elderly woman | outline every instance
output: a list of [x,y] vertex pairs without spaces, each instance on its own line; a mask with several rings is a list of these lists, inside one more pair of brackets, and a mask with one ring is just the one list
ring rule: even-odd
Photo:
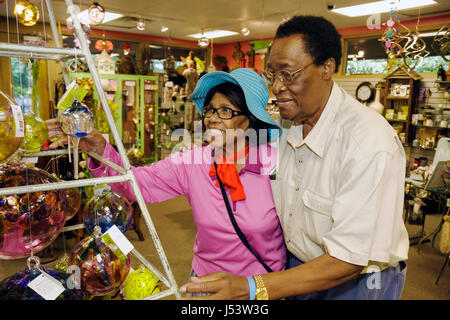
[[[146,203],[161,202],[180,195],[185,195],[192,208],[194,221],[197,230],[191,276],[200,276],[220,271],[246,276],[264,273],[268,270],[241,240],[231,222],[228,209],[231,210],[237,224],[248,241],[251,248],[269,268],[275,271],[284,270],[286,254],[283,238],[272,195],[269,174],[276,161],[276,151],[266,142],[276,139],[282,131],[265,110],[269,95],[267,86],[259,75],[250,69],[237,69],[229,73],[220,71],[207,74],[200,79],[191,97],[202,117],[203,125],[210,138],[208,145],[173,154],[165,159],[147,166],[132,168]],[[90,135],[80,140],[79,148],[97,153],[117,164],[122,165],[120,156],[98,131],[93,131]],[[94,177],[118,175],[114,170],[89,158],[88,165]],[[129,182],[111,184],[112,190],[121,194],[130,200],[135,201],[135,197]],[[48,124],[51,138],[62,133],[56,121],[50,120]],[[56,147],[63,142],[57,141],[49,147]],[[219,179],[224,188],[222,192]]]

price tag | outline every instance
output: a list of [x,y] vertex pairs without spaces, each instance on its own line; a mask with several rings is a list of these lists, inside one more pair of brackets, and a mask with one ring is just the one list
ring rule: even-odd
[[134,247],[131,243],[118,228],[115,224],[101,236],[102,239],[109,248],[120,258],[126,258],[127,254],[132,251]]
[[38,161],[38,157],[26,157],[25,160],[26,163],[37,163]]
[[63,111],[70,107],[73,103],[75,99],[81,102],[88,92],[89,91],[81,87],[77,84],[75,80],[66,88],[66,91],[63,95],[59,101],[57,105],[57,109]]
[[27,285],[46,300],[55,300],[61,293],[65,291],[64,286],[57,280],[52,277],[48,274],[43,272]]
[[94,196],[98,197],[102,195],[104,191],[110,190],[110,187],[108,185],[104,184],[93,188],[94,192]]
[[19,138],[20,137],[24,137],[25,129],[25,125],[23,117],[23,115],[21,107],[17,105],[11,104],[11,107],[14,120],[15,124],[15,136]]
[[136,82],[134,81],[125,81],[125,86],[136,86]]

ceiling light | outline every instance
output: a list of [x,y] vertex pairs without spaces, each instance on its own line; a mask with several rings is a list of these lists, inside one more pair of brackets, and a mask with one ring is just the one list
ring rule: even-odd
[[144,19],[140,18],[138,22],[137,23],[136,29],[137,27],[137,29],[142,31],[143,30],[145,29],[145,23]]
[[359,50],[361,51],[358,51],[358,57],[363,57],[365,53],[363,50]]
[[161,32],[165,32],[168,31],[169,28],[166,26],[162,26],[161,28]]
[[204,36],[205,37],[201,37],[198,41],[198,45],[203,48],[208,46],[209,44],[209,40],[208,38]]
[[209,39],[213,38],[217,38],[229,36],[239,34],[236,32],[224,30],[212,30],[202,33],[200,33],[188,35],[188,37],[190,37],[198,39],[205,37]]
[[390,11],[394,7],[396,11],[400,10],[409,9],[417,7],[421,7],[429,5],[436,4],[436,0],[399,0],[394,2],[391,0],[384,0],[358,5],[340,8],[330,10],[333,12],[352,17],[371,15]]
[[248,27],[244,26],[241,30],[241,34],[245,36],[248,36],[250,33],[250,29],[249,31]]
[[[104,18],[102,22],[104,24],[108,22],[119,18],[123,16],[122,14],[114,13],[106,11],[105,14]],[[80,21],[81,23],[81,21],[86,24],[91,24],[89,18],[88,11],[87,9],[81,12],[77,15]],[[71,23],[72,21],[70,17],[67,20],[67,22]]]

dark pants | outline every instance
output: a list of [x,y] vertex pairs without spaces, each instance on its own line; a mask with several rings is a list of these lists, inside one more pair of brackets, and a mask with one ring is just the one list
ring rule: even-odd
[[[407,269],[405,261],[401,261],[396,267],[391,267],[379,272],[363,274],[356,278],[345,283],[330,289],[314,293],[287,298],[287,300],[399,300],[403,290]],[[288,264],[287,268],[292,268],[304,263],[288,252]]]

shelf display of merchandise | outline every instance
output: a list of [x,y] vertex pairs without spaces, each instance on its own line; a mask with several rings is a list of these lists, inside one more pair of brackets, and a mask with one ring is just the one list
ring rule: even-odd
[[[100,74],[101,83],[113,115],[116,126],[125,148],[129,151],[130,157],[142,158],[145,162],[154,162],[158,160],[158,155],[156,151],[158,143],[158,77],[154,76],[131,75],[125,74]],[[103,111],[100,104],[98,94],[92,84],[90,73],[70,73],[70,78],[85,86],[90,87],[90,91],[84,100],[87,105],[92,105],[92,110],[94,114],[95,124],[95,128],[105,134],[110,134],[110,129]],[[90,99],[89,103],[85,99]]]
[[[45,1],[56,47],[21,44],[1,43],[0,55],[18,57],[18,59],[59,60],[63,75],[65,92],[61,99],[52,99],[51,81],[47,79],[49,87],[39,87],[39,81],[33,81],[33,97],[49,101],[49,112],[57,121],[49,121],[53,125],[60,123],[62,132],[73,142],[51,150],[40,149],[45,143],[55,142],[58,136],[49,141],[47,124],[40,118],[34,104],[32,112],[24,115],[22,105],[0,91],[0,260],[14,260],[28,257],[28,268],[19,267],[15,272],[0,280],[0,300],[60,300],[105,299],[117,297],[131,271],[132,259],[138,258],[143,266],[128,283],[126,296],[128,300],[143,298],[158,299],[171,295],[181,298],[178,288],[133,172],[127,150],[148,162],[157,161],[158,109],[158,77],[121,74],[98,74],[101,60],[96,67],[75,7],[71,0],[64,0],[80,45],[78,49],[61,46],[51,1]],[[88,171],[86,164],[88,155],[117,171],[118,175],[98,178],[74,175],[71,180],[62,181],[58,169],[50,168],[62,158],[71,157],[71,147],[74,153],[71,161],[78,169],[78,141],[90,133],[93,128],[99,129],[117,149],[122,161],[122,168],[94,153],[83,152],[80,167]],[[160,272],[138,252],[124,234],[133,222],[132,208],[138,208],[147,223],[150,235],[166,275]],[[71,231],[87,228],[84,224],[66,225],[66,221],[83,212],[90,234],[76,241],[74,246],[66,248],[66,238],[59,236]],[[99,194],[96,187],[117,182],[128,182],[132,185],[135,198],[133,203],[127,201],[117,194],[105,189]],[[54,255],[55,269],[40,265],[40,256],[46,258],[46,252],[58,238],[64,242],[64,254],[62,258]],[[78,60],[84,59],[88,73],[70,73],[66,67],[63,60],[74,58],[76,67]],[[86,193],[77,188],[94,189],[94,196],[85,200]],[[139,277],[151,287],[152,291],[141,290]],[[88,92],[81,97],[77,97],[79,87]]]

